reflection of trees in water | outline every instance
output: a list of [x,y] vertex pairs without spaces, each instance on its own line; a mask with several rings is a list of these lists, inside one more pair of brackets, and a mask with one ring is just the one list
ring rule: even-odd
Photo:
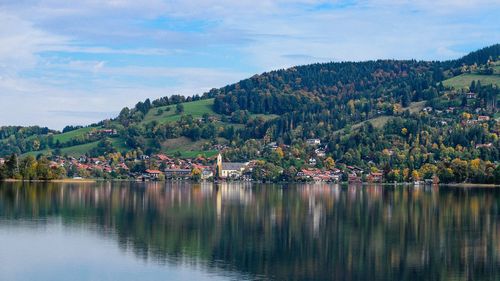
[[399,188],[395,189],[376,186],[358,187],[346,187],[323,185],[302,185],[283,188],[269,186],[244,184],[218,185],[206,184],[116,183],[100,183],[87,185],[30,184],[25,186],[5,185],[0,188],[0,216],[9,219],[30,219],[59,216],[67,223],[97,224],[102,230],[114,232],[121,247],[132,250],[140,257],[165,262],[183,261],[187,256],[217,266],[279,279],[295,280],[360,279],[420,279],[424,280],[460,278],[489,279],[500,276],[500,192],[495,190],[438,190]]

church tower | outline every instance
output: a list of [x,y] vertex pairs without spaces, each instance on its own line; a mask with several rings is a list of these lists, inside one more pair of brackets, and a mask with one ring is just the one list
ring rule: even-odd
[[222,174],[222,157],[220,153],[217,156],[216,170],[216,174],[217,178],[221,178]]

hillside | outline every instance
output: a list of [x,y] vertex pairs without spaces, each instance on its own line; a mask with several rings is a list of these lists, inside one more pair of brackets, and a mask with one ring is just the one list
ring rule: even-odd
[[[110,138],[112,146],[118,151],[126,151],[134,149],[127,143],[127,139],[117,132],[101,135],[98,133],[106,128],[114,128],[121,131],[123,127],[118,120],[107,120],[100,123],[62,133],[52,132],[48,134],[31,135],[23,139],[28,143],[38,141],[40,146],[54,144],[53,147],[33,150],[31,147],[26,147],[28,151],[21,154],[24,155],[45,155],[49,156],[55,154],[66,155],[75,157],[91,153],[98,148],[100,140],[105,137]],[[194,119],[200,119],[205,115],[209,115],[215,126],[225,127],[230,126],[237,128],[242,128],[242,124],[234,123],[231,119],[225,118],[221,122],[221,115],[214,112],[213,109],[214,98],[210,98],[193,101],[182,102],[183,112],[176,112],[176,105],[171,105],[154,107],[145,114],[143,118],[136,123],[136,126],[147,127],[151,124],[159,125],[175,123],[188,116]],[[168,139],[161,143],[160,151],[170,155],[175,155],[183,157],[195,157],[198,155],[204,155],[211,158],[217,151],[209,148],[206,152],[201,147],[206,143],[202,140],[195,140],[185,137]],[[250,114],[248,118],[262,118],[266,121],[277,117],[276,115],[256,114]],[[4,150],[11,145],[8,138],[4,138],[1,142]],[[151,141],[150,138],[144,138],[146,143]],[[225,143],[222,137],[218,142]]]
[[[337,162],[369,168],[384,169],[393,166],[411,170],[435,163],[449,163],[450,159],[479,160],[495,162],[500,160],[498,134],[500,129],[498,122],[499,43],[453,61],[378,60],[374,61],[313,64],[267,72],[194,97],[173,96],[140,102],[133,108],[123,108],[118,117],[85,127],[68,127],[61,133],[38,127],[4,127],[0,129],[0,156],[14,154],[31,155],[104,156],[118,151],[123,155],[150,155],[161,153],[177,157],[191,158],[201,155],[208,157],[223,149],[227,159],[238,161],[262,158],[284,168],[303,166],[296,159],[315,159],[323,162],[323,156],[317,156],[317,151],[306,145],[305,140],[313,138],[321,140],[320,154],[332,157]],[[270,143],[275,143],[285,151],[277,157],[265,147]]]
[[468,89],[473,81],[480,81],[481,85],[500,85],[500,62],[494,62],[490,61],[490,63],[482,65],[472,64],[474,65],[466,66],[465,65],[461,67],[462,74],[452,77],[442,82],[445,87],[450,87],[456,89]]

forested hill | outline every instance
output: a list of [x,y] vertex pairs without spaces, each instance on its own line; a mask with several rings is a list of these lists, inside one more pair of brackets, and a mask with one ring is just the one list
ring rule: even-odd
[[488,60],[500,57],[500,44],[496,44],[491,46],[483,48],[479,50],[472,52],[465,56],[459,59],[452,62],[454,67],[460,67],[464,65],[468,65],[479,64],[477,65],[487,64]]
[[[228,160],[242,161],[257,158],[272,162],[275,166],[299,168],[308,164],[306,159],[315,159],[322,167],[324,158],[332,158],[340,163],[387,170],[391,167],[411,170],[438,163],[450,163],[454,159],[469,161],[476,159],[490,163],[499,161],[498,87],[500,79],[500,43],[471,53],[456,60],[446,61],[384,60],[360,62],[336,62],[306,65],[263,73],[219,89],[214,89],[200,96],[187,97],[173,96],[140,102],[133,108],[124,108],[118,117],[84,127],[68,127],[61,133],[38,127],[0,127],[0,157],[14,153],[20,155],[77,155],[104,156],[113,153],[136,155],[162,153],[183,157],[193,157],[200,154],[210,156],[222,148]],[[262,153],[269,143],[274,143],[287,151],[277,159],[266,159]],[[305,140],[313,138],[321,140],[320,153],[307,146]]]

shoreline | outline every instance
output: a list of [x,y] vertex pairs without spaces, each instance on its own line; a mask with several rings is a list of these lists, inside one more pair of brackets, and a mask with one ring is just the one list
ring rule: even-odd
[[482,184],[464,183],[459,183],[455,184],[440,184],[440,186],[450,187],[469,188],[500,188],[500,185],[498,184]]
[[10,179],[6,179],[2,181],[0,181],[1,182],[8,182],[12,183],[16,182],[31,183],[95,183],[98,181],[94,179],[69,179],[49,180],[28,180]]
[[[323,184],[347,186],[374,186],[372,185],[387,187],[405,187],[410,186],[419,188],[424,187],[432,187],[435,185],[415,185],[412,183],[370,183],[368,182],[358,183],[338,182],[340,183],[328,182],[303,182],[299,181],[295,182],[286,182],[264,183],[257,181],[226,181],[220,182],[206,181],[196,182],[188,180],[176,180],[154,181],[139,181],[131,179],[80,179],[69,179],[47,180],[33,180],[11,179],[6,179],[0,182],[14,183],[12,182],[45,183],[86,183],[109,182],[148,182],[165,183],[172,182],[211,183],[215,184],[226,183],[250,183],[273,184]],[[445,184],[438,184],[437,187],[452,187],[468,189],[469,188],[500,188],[500,184],[496,184],[452,183]]]

